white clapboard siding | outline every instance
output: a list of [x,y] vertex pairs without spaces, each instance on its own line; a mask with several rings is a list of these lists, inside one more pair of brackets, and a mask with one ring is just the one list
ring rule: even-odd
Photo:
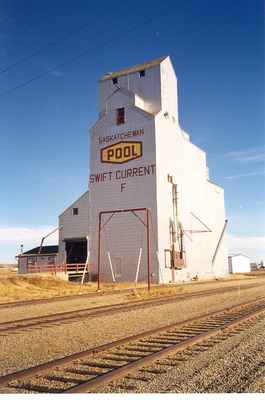
[[[89,193],[87,190],[84,194],[68,207],[59,217],[59,262],[65,262],[65,239],[82,238],[86,238],[89,234]],[[73,215],[73,208],[78,208],[78,215]]]
[[[178,110],[177,79],[169,56],[161,59],[104,76],[99,83],[100,98],[99,117],[90,133],[90,178],[89,219],[91,267],[96,276],[98,265],[98,225],[100,212],[121,209],[146,208],[150,210],[150,259],[153,282],[167,282],[188,280],[195,277],[220,276],[228,273],[227,251],[225,236],[221,242],[213,264],[212,261],[225,221],[224,193],[222,188],[210,180],[205,152],[192,143],[189,136],[179,125]],[[102,231],[100,251],[101,261],[101,276],[104,281],[112,278],[108,253],[110,255],[115,275],[119,280],[132,281],[135,277],[139,252],[142,247],[142,258],[140,267],[139,280],[147,280],[147,268],[146,229],[133,214],[114,215]],[[210,228],[210,232],[184,234],[184,247],[186,258],[186,266],[181,270],[173,271],[165,266],[165,250],[170,248],[170,221],[173,217],[172,196],[172,185],[168,181],[168,175],[173,176],[178,191],[178,219],[186,231],[205,230],[205,226],[192,216],[197,216]],[[135,159],[127,160],[123,164],[106,163],[101,158],[102,148],[122,142],[140,141],[142,146],[142,155]],[[117,108],[125,108],[125,123],[116,124]],[[73,237],[77,234],[73,225],[68,234]],[[146,223],[146,216],[141,211],[141,217]],[[102,220],[104,224],[109,217],[105,215]],[[141,70],[145,70],[144,76],[140,76]],[[152,173],[147,173],[152,167]],[[113,82],[114,77],[118,82]]]

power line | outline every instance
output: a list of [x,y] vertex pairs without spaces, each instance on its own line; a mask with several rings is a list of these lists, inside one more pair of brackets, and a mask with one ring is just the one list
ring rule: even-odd
[[[34,76],[30,79],[23,82],[11,88],[4,91],[0,92],[1,97],[9,94],[13,92],[29,85],[34,82],[43,78],[47,76],[50,76],[50,71],[46,71],[44,72]],[[91,50],[90,46],[80,53],[66,61],[62,63],[57,64],[53,69],[59,69],[68,65],[72,64],[76,61],[84,56]],[[152,17],[147,19],[144,23],[134,25],[132,28],[126,30],[127,33],[132,32],[136,29],[151,22],[156,19],[156,17]],[[104,47],[109,44],[112,43],[113,39],[112,39],[101,46]],[[165,17],[168,13],[164,13],[164,14],[159,13],[159,18]],[[166,8],[165,11],[167,10]]]
[[22,57],[14,62],[8,65],[1,69],[0,70],[0,74],[3,74],[16,67],[17,66],[30,60],[41,54],[44,49],[44,48],[48,48],[52,46],[57,45],[59,42],[67,40],[68,38],[85,30],[90,26],[90,23],[86,23],[88,24],[81,25],[78,29],[70,31],[64,37],[59,40],[55,41],[51,41],[47,43],[43,46],[29,55],[27,56]]
[[[31,54],[27,56],[23,57],[19,59],[13,63],[8,65],[2,69],[0,69],[0,74],[6,73],[7,72],[17,66],[30,60],[40,54],[41,54],[44,48],[50,47],[57,44],[59,42],[57,41],[50,41],[44,46],[40,48]],[[67,34],[62,40],[64,41],[65,40],[71,36],[87,28],[90,24],[86,24],[76,31],[72,31]]]

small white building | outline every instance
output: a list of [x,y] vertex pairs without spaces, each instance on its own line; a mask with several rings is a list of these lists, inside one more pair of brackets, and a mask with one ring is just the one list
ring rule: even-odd
[[16,257],[18,261],[18,273],[21,274],[34,272],[35,266],[38,266],[39,270],[37,271],[40,272],[42,267],[52,267],[58,263],[58,245],[49,245],[47,246],[43,246],[34,248],[23,253],[17,256]]
[[251,271],[250,258],[247,256],[243,254],[236,254],[234,255],[230,255],[228,258],[229,269],[229,273],[233,273],[231,274],[238,273],[247,273]]

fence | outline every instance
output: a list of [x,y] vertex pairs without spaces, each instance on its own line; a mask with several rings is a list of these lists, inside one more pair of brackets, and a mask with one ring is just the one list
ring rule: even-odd
[[28,273],[55,273],[64,272],[65,274],[69,273],[73,274],[74,273],[83,273],[85,267],[85,263],[81,264],[67,264],[53,265],[37,264],[33,265],[29,265],[27,269]]

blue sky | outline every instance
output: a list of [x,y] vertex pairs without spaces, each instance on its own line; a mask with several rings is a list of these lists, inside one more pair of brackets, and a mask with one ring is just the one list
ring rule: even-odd
[[230,251],[243,251],[255,259],[265,258],[265,156],[264,119],[264,21],[263,0],[216,1],[196,0],[161,1],[107,2],[68,1],[48,0],[44,2],[11,0],[0,0],[0,124],[1,146],[0,170],[1,186],[0,209],[0,262],[13,261],[21,243],[26,249],[39,244],[40,237],[56,225],[58,214],[87,188],[89,153],[88,129],[97,120],[97,81],[104,73],[170,54],[179,82],[179,112],[181,125],[191,136],[192,141],[207,152],[211,178],[225,188],[226,209],[229,222],[228,234]]

